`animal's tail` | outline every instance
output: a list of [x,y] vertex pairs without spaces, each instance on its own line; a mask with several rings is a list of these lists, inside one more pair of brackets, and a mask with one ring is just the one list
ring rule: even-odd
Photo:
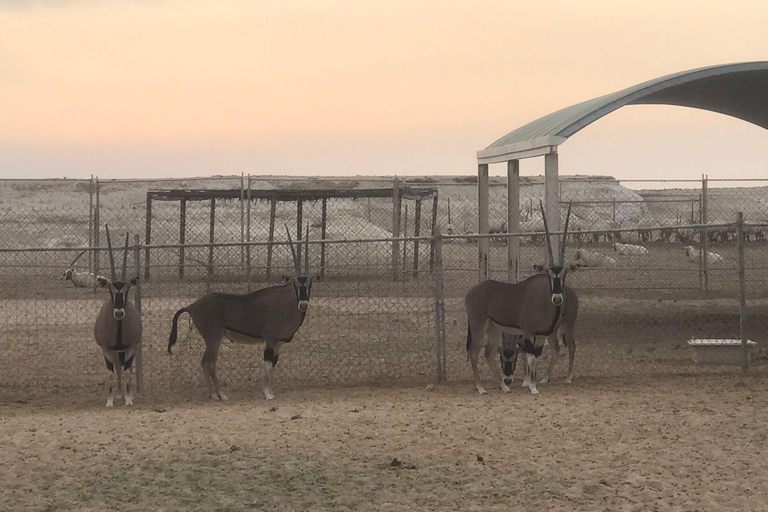
[[172,355],[172,346],[176,343],[177,339],[177,329],[178,319],[180,316],[182,314],[189,311],[185,306],[176,312],[173,318],[172,324],[172,328],[169,339],[168,348],[168,353]]
[[471,347],[472,342],[471,329],[469,323],[468,324],[466,345],[466,347],[467,352],[469,352]]

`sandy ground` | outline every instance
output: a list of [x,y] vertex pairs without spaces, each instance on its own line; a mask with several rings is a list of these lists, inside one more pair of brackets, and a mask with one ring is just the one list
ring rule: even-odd
[[570,387],[558,382],[540,387],[541,394],[534,397],[516,386],[507,396],[496,390],[480,398],[466,381],[431,388],[349,388],[282,392],[274,402],[241,393],[226,403],[205,402],[198,394],[165,398],[139,396],[133,408],[103,409],[102,388],[18,401],[0,397],[0,500],[3,510],[145,511],[338,510],[607,510],[768,510],[768,487],[766,458],[768,382],[763,371],[744,376],[737,369],[705,375],[649,375],[626,378],[578,378]]

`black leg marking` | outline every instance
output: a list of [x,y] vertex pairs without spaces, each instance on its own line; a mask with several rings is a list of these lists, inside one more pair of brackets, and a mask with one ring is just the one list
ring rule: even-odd
[[105,360],[108,371],[109,371],[114,373],[114,366],[105,356]]
[[525,339],[523,348],[524,352],[532,354],[536,357],[538,357],[542,354],[543,346],[539,347],[535,347],[532,341],[528,339]]
[[274,354],[274,355],[272,359],[273,366],[277,364],[279,356],[278,354]]
[[132,355],[128,360],[123,363],[123,366],[124,370],[127,370],[131,368],[132,366],[133,361],[134,357]]
[[275,354],[273,348],[266,348],[264,352],[264,361],[273,361],[275,358]]

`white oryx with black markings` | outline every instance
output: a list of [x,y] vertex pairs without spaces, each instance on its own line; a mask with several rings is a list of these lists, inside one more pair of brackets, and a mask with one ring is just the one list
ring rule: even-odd
[[[542,205],[540,204],[544,221],[548,259],[548,267],[535,266],[538,273],[519,283],[514,284],[490,280],[483,281],[471,289],[465,297],[465,307],[468,319],[467,350],[475,381],[475,387],[480,394],[486,393],[480,381],[477,359],[483,350],[488,365],[503,391],[509,391],[518,351],[524,352],[526,370],[523,386],[529,388],[532,394],[537,394],[536,381],[536,363],[543,350],[543,342],[538,341],[546,336],[552,353],[547,373],[542,382],[548,382],[559,351],[558,339],[569,348],[569,366],[566,384],[572,381],[575,349],[574,329],[578,313],[578,298],[575,292],[564,284],[569,269],[564,266],[566,241],[570,211],[569,207],[560,248],[559,263],[555,263],[548,229]],[[493,360],[500,353],[504,378]],[[503,333],[515,335],[513,340],[501,342]],[[572,265],[569,270],[575,270],[578,266]]]
[[100,278],[104,280],[103,276],[96,275],[92,272],[85,270],[75,270],[75,262],[87,251],[83,250],[78,254],[70,264],[61,277],[62,280],[70,280],[76,288],[92,288],[100,284]]
[[94,333],[97,344],[102,348],[108,372],[107,382],[108,394],[107,407],[113,406],[115,386],[119,389],[125,399],[125,405],[133,405],[133,391],[131,385],[133,360],[142,338],[142,320],[138,311],[128,299],[128,293],[132,285],[136,284],[136,278],[126,280],[129,235],[126,233],[122,271],[119,281],[116,275],[114,258],[108,226],[106,232],[109,251],[111,271],[111,281],[101,276],[97,280],[101,287],[108,287],[111,297],[104,302],[95,322]]
[[207,294],[192,304],[178,310],[174,316],[168,347],[169,354],[176,341],[178,317],[183,313],[188,312],[197,329],[205,340],[206,349],[202,359],[202,366],[209,397],[215,400],[226,400],[216,375],[216,363],[222,339],[226,338],[233,342],[248,344],[265,342],[263,395],[267,399],[274,399],[272,388],[274,368],[277,363],[281,345],[290,342],[304,321],[308,309],[312,280],[309,275],[308,242],[308,228],[305,246],[305,269],[301,271],[299,261],[287,227],[286,228],[294,264],[295,274],[293,278],[285,277],[283,284],[255,291],[246,295],[220,293],[216,292]]

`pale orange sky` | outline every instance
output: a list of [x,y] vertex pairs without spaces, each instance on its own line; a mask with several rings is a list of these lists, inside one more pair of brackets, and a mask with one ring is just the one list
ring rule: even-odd
[[[3,177],[144,177],[231,174],[356,175],[475,174],[475,152],[515,128],[551,111],[673,72],[714,64],[768,59],[768,1],[648,1],[370,1],[59,0],[0,0],[0,171]],[[621,178],[710,177],[768,177],[768,131],[713,113],[673,107],[639,106],[621,109],[572,137],[561,148],[561,174],[610,174]],[[544,164],[539,159],[523,162],[523,174],[539,174]],[[505,173],[504,166],[491,166],[494,173]]]

